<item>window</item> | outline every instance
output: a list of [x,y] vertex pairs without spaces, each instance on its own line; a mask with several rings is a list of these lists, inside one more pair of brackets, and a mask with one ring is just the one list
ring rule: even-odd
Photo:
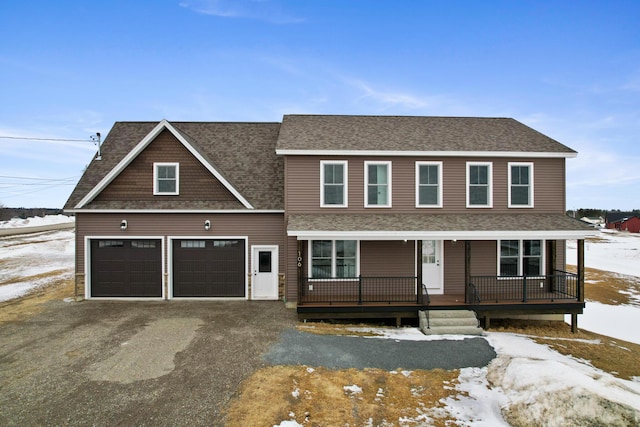
[[179,195],[179,163],[154,163],[154,195]]
[[479,163],[467,162],[467,207],[492,207],[492,163]]
[[365,207],[391,207],[391,162],[365,162]]
[[442,162],[416,162],[416,207],[442,207]]
[[541,240],[503,240],[499,242],[499,276],[538,276],[543,274],[542,265],[543,254],[542,249],[543,245]]
[[132,240],[131,242],[131,246],[132,248],[145,249],[155,249],[156,247],[156,241],[154,240]]
[[313,278],[354,278],[358,276],[358,265],[357,261],[358,245],[357,241],[353,240],[316,240],[309,243],[311,256],[310,257],[311,262],[310,275]]
[[321,161],[321,207],[347,207],[347,161],[334,162],[326,161]]
[[533,207],[533,163],[509,163],[509,207]]
[[206,244],[207,243],[203,240],[181,240],[180,243],[180,247],[184,249],[198,249],[205,248]]

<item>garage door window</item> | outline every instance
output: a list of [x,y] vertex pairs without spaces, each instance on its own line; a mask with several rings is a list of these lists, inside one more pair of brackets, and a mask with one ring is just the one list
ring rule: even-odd
[[180,241],[180,247],[183,248],[188,249],[192,249],[205,248],[205,243],[207,243],[203,240],[184,240]]
[[108,248],[119,247],[123,247],[123,241],[113,240],[100,240],[99,243],[99,248]]
[[135,240],[131,242],[131,246],[132,248],[143,249],[155,249],[156,247],[156,241],[145,240],[141,240],[137,241]]

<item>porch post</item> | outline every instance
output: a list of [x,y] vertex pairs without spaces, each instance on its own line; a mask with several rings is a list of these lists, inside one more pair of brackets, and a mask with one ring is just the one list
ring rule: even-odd
[[547,252],[546,256],[547,260],[547,269],[546,273],[549,278],[549,290],[554,293],[556,289],[556,285],[557,255],[557,240],[548,240],[547,243]]
[[577,298],[579,302],[584,302],[584,239],[579,239],[577,243],[577,290]]
[[417,284],[418,303],[422,306],[424,302],[423,300],[422,287],[423,283],[422,264],[422,240],[416,240],[417,249],[416,264],[417,272],[416,270]]
[[469,302],[468,291],[468,287],[471,280],[471,269],[470,265],[471,259],[471,248],[469,240],[465,240],[465,260],[464,264],[465,274],[465,281],[464,288],[465,298],[465,302]]
[[297,240],[297,273],[298,293],[297,291],[298,297],[298,304],[302,303],[303,290],[302,257],[303,243],[301,240]]
[[[577,242],[577,283],[576,296],[579,302],[584,302],[584,239],[579,239]],[[573,334],[578,332],[578,313],[571,313],[571,328]]]

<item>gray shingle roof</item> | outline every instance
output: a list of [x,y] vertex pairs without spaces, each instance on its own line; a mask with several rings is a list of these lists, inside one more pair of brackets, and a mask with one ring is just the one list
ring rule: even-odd
[[294,233],[305,231],[338,232],[360,231],[367,232],[442,232],[465,231],[473,232],[480,231],[516,231],[520,232],[537,231],[561,231],[593,232],[593,228],[579,221],[562,214],[521,214],[517,213],[501,214],[482,213],[478,214],[328,214],[294,214],[289,216],[287,230]]
[[[280,123],[230,123],[208,122],[171,122],[175,129],[252,205],[256,209],[282,210],[284,206],[284,162],[282,157],[276,155],[275,150],[276,141],[280,127]],[[93,160],[83,175],[65,205],[65,209],[73,209],[80,200],[87,194],[146,136],[157,126],[159,122],[116,122],[102,144],[102,160]],[[241,203],[225,202],[214,204],[195,201],[191,202],[172,201],[161,199],[154,203],[135,201],[89,203],[84,209],[242,209]]]
[[525,152],[575,154],[575,151],[523,124],[511,118],[435,117],[405,116],[349,116],[327,115],[284,115],[276,150],[296,150],[416,151],[458,151]]

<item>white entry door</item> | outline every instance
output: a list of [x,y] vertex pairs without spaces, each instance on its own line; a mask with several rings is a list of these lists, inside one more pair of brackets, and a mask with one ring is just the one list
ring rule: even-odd
[[422,240],[422,279],[430,294],[443,294],[443,268],[442,255],[443,241],[439,240]]
[[274,300],[278,299],[278,246],[252,246],[252,299]]

